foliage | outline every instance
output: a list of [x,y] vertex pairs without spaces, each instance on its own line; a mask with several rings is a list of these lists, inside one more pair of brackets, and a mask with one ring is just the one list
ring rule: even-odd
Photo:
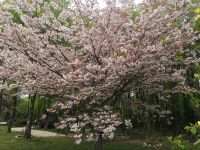
[[184,150],[185,148],[185,146],[182,141],[182,137],[180,134],[179,136],[173,137],[168,137],[169,142],[171,143],[172,147],[173,150]]
[[192,123],[188,126],[185,127],[185,130],[187,130],[187,132],[192,134],[195,138],[196,142],[195,140],[194,145],[200,148],[200,121],[196,122],[198,123],[192,124]]
[[[195,142],[193,144],[193,149],[199,149],[200,147],[200,121],[198,121],[198,122],[194,124],[190,123],[187,127],[186,125],[184,129],[195,138]],[[168,137],[168,139],[172,146],[172,148],[176,150],[177,148],[177,150],[181,149],[185,149],[186,147],[186,143],[184,139],[183,139],[181,135],[174,137],[170,136],[172,137]]]

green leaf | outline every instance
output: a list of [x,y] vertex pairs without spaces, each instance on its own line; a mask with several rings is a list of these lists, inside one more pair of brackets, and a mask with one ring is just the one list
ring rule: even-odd
[[189,126],[185,126],[184,129],[188,131],[189,131],[191,127]]
[[136,21],[134,20],[138,17],[136,16],[139,16],[140,12],[138,10],[134,10],[132,14],[132,18],[131,16],[132,21]]
[[193,144],[195,145],[199,145],[200,143],[200,139],[199,139]]
[[197,129],[194,127],[193,126],[190,130],[193,135],[195,135],[197,133]]

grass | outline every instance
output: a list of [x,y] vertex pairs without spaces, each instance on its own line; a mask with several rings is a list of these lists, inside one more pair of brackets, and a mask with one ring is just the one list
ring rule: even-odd
[[[22,138],[16,138],[16,135],[19,135],[19,133],[12,133],[10,134],[6,133],[6,127],[4,126],[0,126],[0,150],[49,150],[93,150],[94,148],[94,143],[91,143],[83,142],[79,145],[74,144],[73,140],[67,137],[42,138],[38,138],[34,137],[34,138],[30,140],[26,140]],[[103,150],[153,150],[155,149],[151,148],[144,147],[142,143],[145,141],[137,140],[124,140],[126,141],[108,142],[104,143],[103,146]],[[162,150],[170,150],[167,146],[163,146]]]

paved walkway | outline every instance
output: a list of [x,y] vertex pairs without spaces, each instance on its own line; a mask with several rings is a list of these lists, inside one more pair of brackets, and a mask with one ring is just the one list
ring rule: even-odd
[[[36,137],[60,137],[65,136],[65,135],[52,132],[46,131],[36,130],[32,129],[31,132],[32,135]],[[18,128],[12,128],[12,131],[19,132],[24,132],[25,131],[25,127],[20,127]]]
[[0,122],[0,125],[6,125],[8,123],[6,122]]

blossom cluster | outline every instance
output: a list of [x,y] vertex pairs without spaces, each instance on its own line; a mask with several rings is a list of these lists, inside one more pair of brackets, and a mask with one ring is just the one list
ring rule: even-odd
[[75,116],[74,117],[67,115],[60,118],[60,122],[57,124],[56,125],[58,129],[61,129],[70,128],[70,132],[74,133],[73,136],[75,139],[77,144],[79,144],[82,140],[93,141],[98,137],[98,133],[101,132],[103,133],[103,137],[106,139],[113,139],[115,134],[115,132],[118,126],[122,124],[120,117],[121,116],[117,113],[114,113],[109,106],[105,106],[104,108],[93,110],[93,113],[89,114],[90,113],[86,114],[86,113]]

